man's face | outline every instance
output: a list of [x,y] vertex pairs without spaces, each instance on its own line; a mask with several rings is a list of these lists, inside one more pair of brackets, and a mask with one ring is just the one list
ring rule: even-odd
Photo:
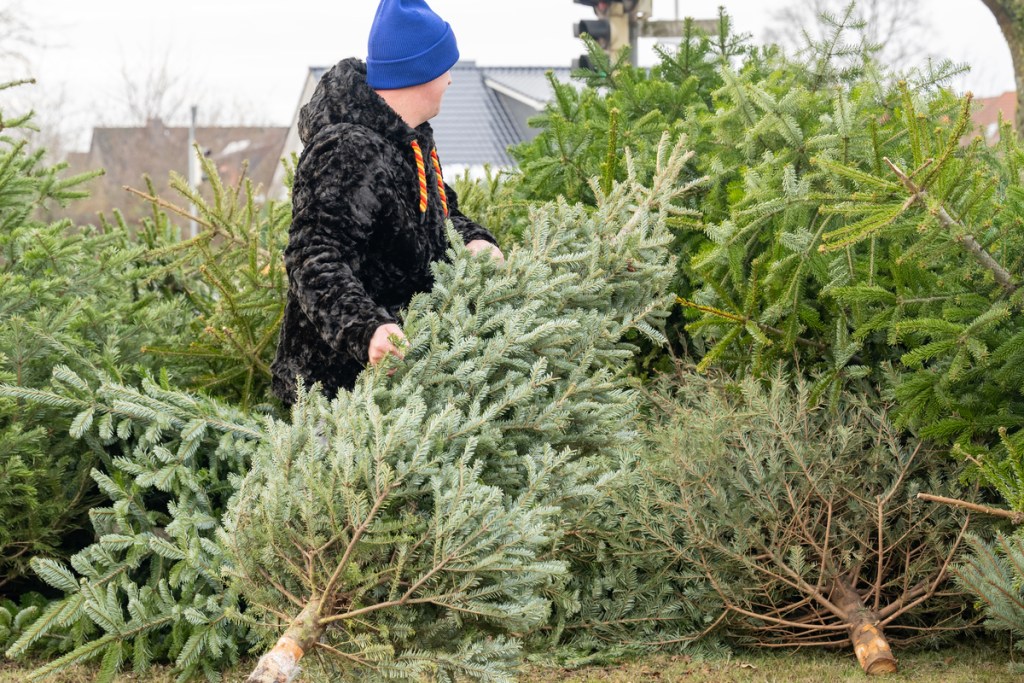
[[423,85],[423,93],[427,106],[428,120],[436,116],[440,111],[442,98],[445,92],[452,82],[450,71],[443,74],[437,78]]

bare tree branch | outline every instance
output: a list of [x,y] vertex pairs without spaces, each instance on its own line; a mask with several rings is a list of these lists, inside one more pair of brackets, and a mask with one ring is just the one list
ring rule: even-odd
[[[875,51],[880,61],[901,71],[910,66],[912,61],[927,53],[924,37],[930,24],[920,6],[920,0],[859,0],[853,16],[863,27],[860,32],[865,43],[877,47]],[[823,14],[841,15],[850,0],[793,0],[789,3],[769,13],[770,23],[765,32],[765,39],[796,49],[825,36],[829,28],[822,18]]]

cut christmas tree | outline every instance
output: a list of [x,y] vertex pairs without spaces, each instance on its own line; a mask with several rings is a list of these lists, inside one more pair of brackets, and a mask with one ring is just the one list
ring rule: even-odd
[[944,633],[959,632],[977,622],[969,607],[969,597],[946,581],[971,517],[961,510],[920,501],[916,494],[924,490],[969,497],[957,484],[957,466],[895,430],[875,398],[844,393],[833,406],[812,398],[809,384],[778,374],[762,384],[752,379],[736,382],[685,372],[659,399],[664,408],[655,437],[661,457],[649,482],[662,514],[652,517],[647,527],[660,531],[651,538],[676,546],[681,557],[701,571],[721,602],[721,619],[713,625],[731,641],[762,647],[852,647],[867,674],[895,672],[897,663],[889,642],[937,641]]
[[[5,395],[78,412],[79,433],[92,434],[124,454],[114,462],[115,476],[94,475],[115,504],[94,516],[100,540],[71,560],[80,577],[56,562],[35,561],[40,576],[69,594],[20,638],[10,653],[23,652],[45,634],[73,630],[82,645],[37,672],[40,677],[87,658],[103,657],[102,673],[108,680],[130,655],[141,672],[157,652],[175,660],[184,677],[203,671],[209,678],[251,638],[269,645],[283,635],[251,680],[290,680],[300,654],[320,652],[322,666],[372,678],[414,678],[429,672],[441,679],[510,680],[523,632],[546,621],[551,601],[572,602],[565,594],[565,561],[559,555],[562,518],[594,497],[620,460],[634,454],[637,398],[623,372],[633,348],[622,337],[633,329],[659,340],[656,327],[672,301],[665,294],[672,271],[665,220],[688,185],[677,182],[689,155],[665,138],[651,187],[643,187],[632,173],[590,210],[555,202],[534,213],[524,246],[511,251],[504,266],[472,257],[454,241],[451,262],[437,263],[435,288],[413,300],[404,323],[411,349],[392,377],[386,366],[364,373],[355,389],[328,403],[316,392],[300,397],[289,421],[250,416],[151,381],[140,391],[111,382],[94,389],[65,367],[58,370],[52,392],[5,387]],[[226,518],[218,519],[218,498],[234,490]]]
[[659,339],[654,325],[667,309],[666,288],[671,271],[665,222],[673,200],[688,189],[676,182],[688,157],[664,139],[652,189],[640,187],[633,176],[600,200],[594,213],[559,202],[534,213],[522,247],[512,250],[504,267],[486,259],[468,259],[458,247],[451,263],[437,263],[434,290],[413,300],[404,324],[411,348],[391,379],[383,368],[365,373],[351,393],[343,392],[331,405],[314,395],[298,401],[291,424],[273,423],[230,509],[220,538],[231,558],[230,570],[260,620],[279,623],[284,634],[250,678],[251,683],[292,679],[298,658],[312,649],[328,654],[334,669],[363,669],[379,677],[491,680],[513,680],[518,646],[515,637],[547,621],[551,598],[563,590],[566,568],[559,554],[561,518],[587,502],[621,457],[635,450],[634,423],[637,401],[622,372],[632,353],[622,336],[634,328]]

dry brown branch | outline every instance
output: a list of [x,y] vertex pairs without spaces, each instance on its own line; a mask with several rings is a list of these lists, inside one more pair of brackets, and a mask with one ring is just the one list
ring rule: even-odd
[[364,659],[348,653],[345,653],[323,642],[317,642],[315,647],[327,651],[336,656],[353,662],[361,666],[367,667],[369,670],[378,671],[378,667],[374,666]]
[[782,643],[776,642],[758,642],[756,646],[760,647],[776,649],[783,648],[788,649],[793,648],[814,647],[844,649],[849,647],[849,638],[845,637],[838,640],[822,640],[803,642]]
[[278,582],[264,569],[260,567],[259,571],[261,576],[292,603],[301,609],[305,607],[306,603],[295,596],[282,585]]
[[947,555],[939,571],[935,576],[934,580],[928,590],[924,594],[901,607],[894,609],[892,604],[880,613],[883,618],[881,625],[885,626],[901,614],[912,609],[934,595],[939,586],[945,581],[949,564],[953,559],[967,531],[970,520],[969,515],[961,527],[960,532]]
[[918,493],[917,498],[924,500],[962,508],[974,511],[979,513],[998,517],[1010,520],[1013,524],[1018,525],[1024,523],[1024,513],[986,506],[966,501],[924,493]]
[[844,624],[830,625],[804,624],[799,622],[791,621],[771,616],[750,611],[730,603],[731,604],[727,604],[728,609],[737,613],[754,619],[805,630],[820,631],[820,630],[835,631],[848,631],[848,626]]
[[[202,220],[197,216],[193,216],[185,209],[169,202],[159,197],[154,196],[128,186],[121,187],[129,193],[134,195],[161,208],[180,216],[191,220],[195,220],[197,223],[210,230],[214,230],[214,226],[208,222]],[[199,238],[192,238],[192,242]]]

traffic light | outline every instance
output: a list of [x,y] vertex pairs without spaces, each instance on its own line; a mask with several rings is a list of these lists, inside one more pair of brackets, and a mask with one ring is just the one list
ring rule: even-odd
[[[625,47],[631,47],[631,59],[633,66],[637,65],[638,38],[643,37],[653,38],[682,36],[686,22],[675,20],[653,20],[653,0],[573,0],[575,4],[585,5],[592,8],[597,18],[592,20],[581,20],[574,27],[575,37],[589,34],[612,59]],[[689,20],[697,27],[711,35],[717,30],[718,22],[713,20]],[[573,68],[593,68],[588,54],[573,60]]]
[[594,70],[593,62],[588,54],[583,54],[572,60],[572,68],[574,69]]
[[[609,56],[614,56],[625,46],[631,45],[631,10],[641,0],[631,0],[627,3],[623,0],[574,0],[574,4],[580,4],[593,8],[597,18],[578,21],[574,28],[574,34],[577,38],[585,34],[590,35]],[[591,68],[591,61],[588,55],[582,55],[572,63],[576,68]]]
[[610,22],[604,19],[593,19],[591,20],[582,20],[577,23],[574,30],[574,35],[578,38],[585,34],[590,35],[600,46],[606,50],[610,47],[612,35],[612,31]]
[[607,19],[611,5],[617,2],[621,5],[621,0],[573,0],[575,4],[581,4],[593,8],[596,16],[602,19]]

